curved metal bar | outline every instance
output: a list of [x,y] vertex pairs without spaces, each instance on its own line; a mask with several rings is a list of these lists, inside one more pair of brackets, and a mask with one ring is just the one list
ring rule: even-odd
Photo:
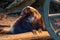
[[44,11],[43,17],[44,23],[47,30],[53,39],[58,40],[60,40],[60,36],[59,38],[58,35],[55,34],[50,25],[50,20],[49,22],[48,14],[49,10],[50,0],[45,0],[44,4],[44,8],[43,13]]

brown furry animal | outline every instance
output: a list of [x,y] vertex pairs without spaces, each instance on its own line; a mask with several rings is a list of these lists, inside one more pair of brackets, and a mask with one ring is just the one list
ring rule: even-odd
[[[42,17],[41,14],[35,8],[29,6],[26,7],[22,11],[19,18],[15,22],[12,26],[10,30],[10,32],[12,32],[12,33],[21,33],[21,30],[20,29],[22,28],[22,30],[26,31],[23,28],[26,28],[26,30],[29,30],[29,27],[31,31],[34,33],[36,33],[36,31],[35,30],[39,30],[41,32],[41,28],[43,30],[43,21],[42,21]],[[26,23],[24,24],[24,23]],[[22,22],[22,23],[21,22]],[[19,29],[19,30],[18,30]]]

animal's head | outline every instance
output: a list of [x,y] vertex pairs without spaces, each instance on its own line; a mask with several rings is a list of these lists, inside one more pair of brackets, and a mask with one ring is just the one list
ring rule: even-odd
[[32,11],[30,10],[33,9],[29,6],[26,7],[22,10],[21,15],[32,15]]
[[21,14],[22,15],[24,16],[25,15],[32,15],[37,17],[41,16],[39,12],[34,8],[30,6],[25,7],[22,11]]

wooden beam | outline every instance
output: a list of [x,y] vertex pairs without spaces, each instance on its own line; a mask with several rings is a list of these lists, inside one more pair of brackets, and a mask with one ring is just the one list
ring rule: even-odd
[[[13,12],[17,11],[21,11],[24,7],[29,6],[36,1],[34,0],[25,0],[24,2],[20,2],[15,4],[15,5],[14,7],[14,2],[9,6],[6,8],[8,12],[12,12],[15,11]],[[13,7],[12,8],[12,6],[13,6]]]
[[[47,31],[42,31],[42,33],[39,33],[37,32],[37,34],[34,35],[32,32],[21,33],[21,34],[4,34],[2,36],[0,36],[0,40],[4,39],[3,40],[15,40],[16,38],[17,40],[29,40],[30,39],[31,40],[31,39],[44,39],[45,40],[45,39],[51,38]],[[44,39],[44,38],[46,38]]]

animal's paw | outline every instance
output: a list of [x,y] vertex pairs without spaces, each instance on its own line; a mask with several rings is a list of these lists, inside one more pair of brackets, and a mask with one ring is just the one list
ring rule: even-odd
[[32,33],[36,35],[37,34],[36,30],[33,30]]
[[39,29],[38,32],[41,33],[42,33],[42,29]]

